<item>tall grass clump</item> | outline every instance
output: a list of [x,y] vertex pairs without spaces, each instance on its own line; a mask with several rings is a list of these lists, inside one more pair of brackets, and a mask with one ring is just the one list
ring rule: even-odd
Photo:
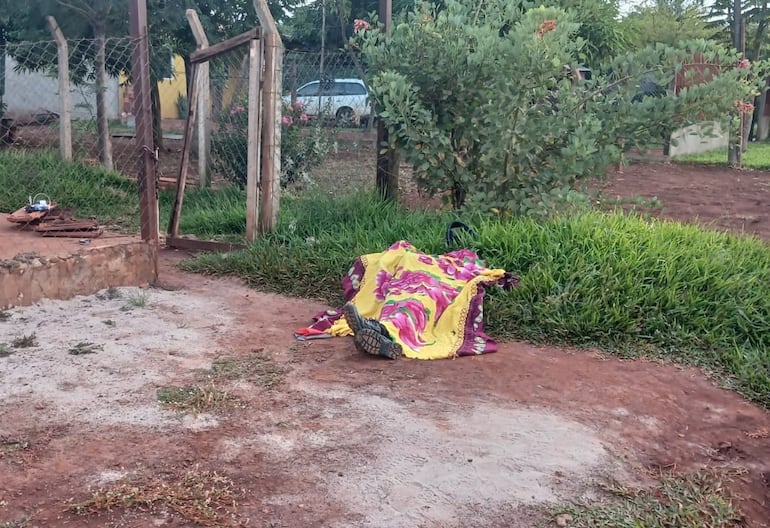
[[[200,238],[238,240],[243,238],[245,232],[246,214],[246,196],[245,191],[236,187],[227,187],[217,190],[195,187],[188,187],[185,192],[179,229],[181,234],[194,234]],[[164,190],[159,195],[161,229],[166,230],[175,195],[175,190]]]
[[[757,240],[670,222],[650,221],[617,213],[586,213],[540,221],[524,218],[507,221],[469,219],[479,236],[465,245],[477,250],[489,265],[518,273],[521,277],[520,287],[508,292],[490,288],[485,313],[489,332],[499,337],[598,347],[618,353],[663,355],[678,361],[694,363],[724,375],[726,382],[757,401],[770,405],[770,248]],[[284,200],[278,230],[258,240],[248,251],[226,255],[204,255],[184,265],[192,271],[241,275],[251,286],[287,294],[324,299],[334,306],[341,301],[340,279],[358,255],[380,251],[402,238],[429,253],[445,253],[444,234],[451,217],[448,213],[408,212],[392,204],[384,204],[371,195],[355,194],[342,197],[295,198]]]
[[126,229],[139,229],[139,205],[137,184],[115,172],[62,160],[56,152],[37,150],[33,152],[12,149],[0,150],[0,212],[12,212],[26,205],[30,197],[42,192],[64,209],[72,209],[77,217],[84,218],[93,217],[106,224],[116,225]]
[[342,300],[340,282],[342,275],[346,273],[356,256],[381,251],[397,240],[406,239],[427,252],[443,252],[444,229],[450,218],[436,213],[406,213],[395,204],[384,204],[372,194],[355,193],[339,197],[286,197],[282,201],[279,225],[275,231],[260,238],[246,251],[227,255],[204,255],[185,264],[186,269],[207,273],[225,273],[241,276],[252,286],[275,292],[299,296],[323,299],[336,304]]

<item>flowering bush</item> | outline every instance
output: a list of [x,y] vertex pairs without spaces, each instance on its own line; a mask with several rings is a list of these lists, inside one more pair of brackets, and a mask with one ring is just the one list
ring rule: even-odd
[[[319,124],[311,124],[300,102],[292,104],[284,104],[282,109],[281,160],[281,186],[285,187],[291,184],[309,180],[309,170],[320,165],[325,158],[330,146],[325,133]],[[242,187],[246,185],[247,154],[248,144],[248,114],[245,103],[235,102],[222,112],[218,120],[218,130],[212,136],[213,169],[222,174],[224,178],[232,183]]]

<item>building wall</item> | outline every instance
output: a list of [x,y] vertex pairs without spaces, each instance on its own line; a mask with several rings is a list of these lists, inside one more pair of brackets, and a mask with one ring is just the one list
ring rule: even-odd
[[701,136],[700,132],[705,132],[706,128],[705,124],[694,125],[675,131],[672,135],[672,141],[676,140],[676,146],[673,141],[670,147],[670,156],[674,157],[689,154],[696,154],[726,147],[728,144],[728,136],[727,132],[722,130],[718,123],[715,122],[712,132],[713,137],[705,136]]
[[[6,57],[6,91],[4,100],[7,105],[7,113],[13,116],[17,114],[23,116],[40,112],[50,112],[61,113],[58,79],[41,72],[29,73],[21,73],[16,71],[17,63],[10,57]],[[96,110],[96,90],[92,85],[80,86],[71,83],[70,90],[72,105],[72,114],[74,119],[88,119],[95,118]],[[108,77],[107,96],[107,109],[109,119],[116,119],[119,115],[119,84],[118,79]]]
[[[169,76],[158,82],[162,119],[179,119],[184,117],[179,114],[177,102],[179,95],[186,96],[187,89],[186,87],[187,81],[183,57],[176,55],[171,60],[171,67],[169,71]],[[133,104],[133,92],[132,87],[126,84],[126,79],[124,76],[121,80],[120,98],[121,104],[121,112],[128,114],[132,114]]]

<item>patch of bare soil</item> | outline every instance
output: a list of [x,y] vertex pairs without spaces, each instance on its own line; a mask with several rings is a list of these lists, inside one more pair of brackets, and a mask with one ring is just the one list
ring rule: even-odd
[[700,224],[713,228],[754,235],[770,241],[770,171],[738,170],[715,166],[662,163],[631,164],[613,175],[600,187],[609,197],[629,200],[638,197],[648,199],[657,198],[662,206],[654,208],[642,207],[643,211],[649,212],[659,217]]
[[[451,361],[381,361],[358,354],[348,338],[296,343],[291,332],[304,325],[321,304],[255,292],[232,280],[187,275],[171,268],[177,256],[164,253],[163,289],[122,289],[120,298],[107,294],[16,309],[0,325],[0,343],[35,333],[36,345],[0,357],[0,438],[8,441],[0,447],[0,523],[29,519],[29,526],[194,526],[195,517],[177,499],[141,509],[121,508],[82,516],[69,508],[111,488],[146,494],[157,485],[171,491],[201,475],[226,483],[228,504],[221,503],[213,526],[414,528],[475,526],[480,528],[529,527],[544,519],[543,508],[554,502],[594,496],[596,481],[646,482],[648,473],[671,467],[684,471],[706,465],[744,469],[734,485],[750,527],[768,526],[770,446],[761,433],[770,427],[770,415],[733,393],[716,387],[696,369],[603,357],[599,354],[505,343],[497,354]],[[245,405],[193,414],[178,414],[157,404],[158,388],[213,383]],[[275,363],[269,384],[248,369],[238,376],[238,367],[257,355]],[[208,369],[216,362],[226,375]]]

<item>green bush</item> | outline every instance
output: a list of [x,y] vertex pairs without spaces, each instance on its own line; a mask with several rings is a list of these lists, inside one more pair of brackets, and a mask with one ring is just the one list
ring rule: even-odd
[[[738,54],[708,40],[686,42],[677,48],[658,46],[616,56],[605,64],[590,64],[593,78],[581,82],[575,74],[585,52],[597,43],[585,43],[578,35],[581,29],[573,13],[527,0],[450,0],[439,3],[421,2],[394,25],[391,35],[360,20],[352,44],[360,50],[372,77],[368,81],[380,117],[389,128],[391,144],[414,166],[416,183],[428,192],[449,196],[455,207],[475,211],[497,211],[545,216],[574,200],[577,180],[595,177],[620,160],[621,151],[658,144],[676,128],[704,120],[723,119],[734,110],[734,103],[751,99],[766,64],[738,68]],[[707,61],[720,73],[709,83],[691,86],[678,92],[661,87],[657,96],[643,96],[640,85],[670,87],[685,63]]]
[[[320,120],[311,125],[300,102],[283,105],[281,144],[281,186],[285,188],[290,184],[309,181],[310,170],[320,165],[324,160],[330,146]],[[240,187],[245,187],[247,174],[248,126],[247,104],[235,103],[220,114],[218,121],[218,131],[212,134],[211,143],[214,170],[220,173],[230,182]]]
[[[490,265],[521,274],[521,286],[509,292],[490,288],[485,313],[489,330],[498,337],[602,347],[615,352],[661,354],[677,360],[692,362],[728,374],[728,381],[749,397],[770,406],[770,249],[760,241],[674,223],[592,212],[570,217],[557,217],[541,223],[527,219],[504,221],[478,220],[473,223],[479,238],[464,244],[479,251]],[[407,212],[370,196],[354,195],[342,198],[291,199],[284,202],[278,231],[260,239],[247,251],[226,256],[204,255],[186,264],[187,269],[205,273],[234,274],[244,278],[250,285],[276,292],[323,299],[334,306],[342,301],[340,279],[357,255],[383,250],[398,239],[407,239],[421,249],[433,253],[444,252],[444,230],[452,217],[446,214]]]

